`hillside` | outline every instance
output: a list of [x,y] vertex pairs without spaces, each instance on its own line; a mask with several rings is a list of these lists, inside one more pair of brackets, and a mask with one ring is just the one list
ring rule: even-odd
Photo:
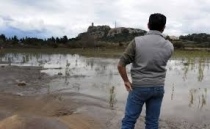
[[126,42],[131,40],[136,36],[143,35],[147,32],[144,30],[133,28],[126,28],[124,27],[112,28],[106,25],[100,26],[95,26],[93,25],[88,27],[87,32],[86,32],[79,34],[77,38],[82,39],[85,37],[90,37],[94,39],[95,40],[101,41],[116,42]]

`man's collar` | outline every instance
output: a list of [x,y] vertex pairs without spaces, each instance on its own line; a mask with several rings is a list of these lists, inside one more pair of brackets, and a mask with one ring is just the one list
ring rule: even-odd
[[153,30],[149,30],[147,33],[147,35],[159,35],[163,37],[164,37],[160,31]]

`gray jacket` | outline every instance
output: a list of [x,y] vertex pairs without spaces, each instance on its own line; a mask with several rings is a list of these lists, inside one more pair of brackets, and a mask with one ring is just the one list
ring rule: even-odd
[[164,86],[165,79],[166,73],[166,65],[174,50],[172,43],[164,38],[161,32],[157,31],[152,31],[150,30],[146,35],[137,37],[130,43],[123,54],[120,59],[120,63],[125,66],[130,63],[132,63],[131,73],[132,81],[132,85],[135,86],[143,87],[148,86]]

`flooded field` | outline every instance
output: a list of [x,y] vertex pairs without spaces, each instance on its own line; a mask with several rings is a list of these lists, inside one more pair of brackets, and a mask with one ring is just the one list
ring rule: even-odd
[[[123,83],[119,75],[116,67],[118,62],[118,58],[100,57],[81,56],[80,54],[50,54],[42,53],[36,54],[19,52],[21,53],[5,53],[1,55],[1,59],[0,61],[12,66],[39,66],[43,67],[41,72],[52,76],[56,76],[56,79],[51,80],[47,87],[41,87],[38,92],[42,94],[59,93],[79,93],[97,98],[105,101],[109,104],[111,109],[120,110],[124,110],[124,105],[126,101],[127,94],[128,94],[123,85]],[[210,70],[210,53],[195,53],[189,52],[185,53],[176,53],[168,63],[167,70],[167,74],[165,86],[165,95],[162,108],[162,116],[166,119],[171,117],[171,116],[179,118],[185,118],[192,121],[201,122],[208,121],[210,118]],[[129,72],[130,66],[127,67]]]

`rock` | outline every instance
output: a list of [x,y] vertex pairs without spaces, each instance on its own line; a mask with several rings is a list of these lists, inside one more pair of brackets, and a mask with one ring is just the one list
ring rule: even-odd
[[24,81],[22,81],[18,83],[18,86],[26,86],[26,82]]
[[87,33],[93,37],[95,39],[99,39],[105,37],[110,30],[111,28],[109,26],[105,25],[103,26],[90,26],[88,29]]
[[107,37],[113,37],[119,34],[130,35],[136,34],[137,35],[143,35],[147,32],[145,30],[130,28],[121,27],[117,28],[114,28],[112,29],[108,32]]
[[26,86],[26,82],[24,81],[15,80],[18,86]]
[[[125,41],[126,40],[130,41],[131,40],[136,36],[144,35],[146,32],[145,30],[134,28],[119,27],[117,28],[111,28],[108,26],[107,25],[97,26],[91,25],[93,26],[89,26],[87,32],[81,33],[79,34],[77,38],[80,39],[86,40],[92,38],[95,40],[103,40],[116,41],[121,40]],[[125,38],[123,40],[123,37],[127,37]],[[116,40],[113,40],[114,39]]]
[[17,96],[24,96],[24,94],[22,93],[16,93]]
[[58,74],[59,75],[63,75],[60,71]]

